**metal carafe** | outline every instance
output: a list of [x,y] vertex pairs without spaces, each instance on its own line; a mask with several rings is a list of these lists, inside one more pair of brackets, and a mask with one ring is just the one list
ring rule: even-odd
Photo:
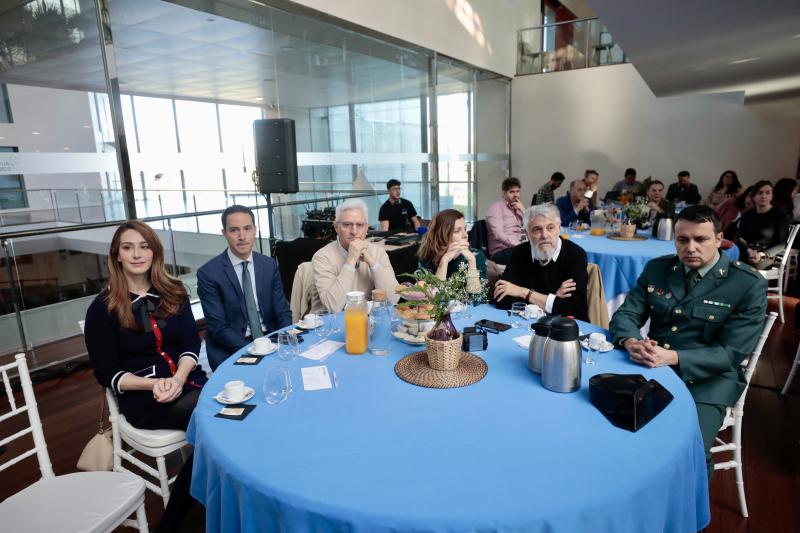
[[654,236],[657,240],[668,241],[673,239],[674,222],[671,216],[658,216],[654,224]]
[[549,390],[556,392],[572,392],[580,389],[581,381],[581,346],[578,340],[579,334],[578,324],[572,319],[559,317],[551,320],[549,337],[544,349],[542,365],[542,385]]
[[550,331],[550,324],[554,317],[552,316],[546,316],[530,326],[532,333],[529,345],[528,364],[529,370],[537,374],[541,373],[543,353]]

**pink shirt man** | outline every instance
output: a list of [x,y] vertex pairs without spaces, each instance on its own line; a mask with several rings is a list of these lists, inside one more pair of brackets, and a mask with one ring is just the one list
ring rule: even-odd
[[490,257],[504,250],[510,249],[522,243],[522,224],[524,208],[519,200],[520,190],[519,180],[515,178],[507,178],[503,183],[503,194],[501,198],[490,206],[486,213],[486,219],[488,238],[488,249]]

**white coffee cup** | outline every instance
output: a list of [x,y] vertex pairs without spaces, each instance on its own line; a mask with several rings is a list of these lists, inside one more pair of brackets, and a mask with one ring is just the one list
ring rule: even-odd
[[272,343],[270,339],[266,337],[260,337],[255,339],[254,338],[253,351],[257,353],[265,353],[272,349]]
[[303,324],[306,326],[311,327],[316,326],[318,322],[318,318],[317,314],[313,313],[309,313],[311,314],[306,314],[303,319]]
[[237,380],[233,380],[235,381],[230,381],[225,384],[223,396],[228,401],[235,402],[243,400],[245,395],[245,385],[243,381]]
[[606,342],[606,338],[604,334],[596,332],[589,335],[589,341],[588,341],[590,349],[594,350],[598,350],[602,349]]

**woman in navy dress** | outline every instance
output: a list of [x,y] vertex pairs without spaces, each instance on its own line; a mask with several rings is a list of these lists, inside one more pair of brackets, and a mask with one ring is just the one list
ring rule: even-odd
[[[102,386],[110,388],[117,397],[121,412],[132,425],[144,429],[186,429],[206,377],[197,363],[200,343],[187,292],[181,281],[170,276],[165,270],[163,247],[156,233],[144,223],[131,219],[120,225],[113,236],[107,261],[110,274],[109,286],[97,296],[87,311],[85,326],[86,344],[96,379]],[[192,460],[191,456],[184,465],[175,482],[171,496],[158,530],[168,531],[176,529],[193,503],[189,493]]]

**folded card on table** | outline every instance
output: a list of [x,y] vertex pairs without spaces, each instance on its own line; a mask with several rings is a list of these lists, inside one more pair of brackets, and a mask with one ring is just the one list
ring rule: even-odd
[[345,343],[331,340],[327,340],[313,346],[299,354],[303,357],[313,360],[319,361],[324,359],[329,356],[343,346]]
[[513,338],[513,342],[514,342],[519,346],[522,348],[528,349],[529,345],[530,345],[531,335],[529,334]]
[[327,367],[326,365],[301,368],[304,390],[306,391],[328,389],[332,388],[331,382]]

